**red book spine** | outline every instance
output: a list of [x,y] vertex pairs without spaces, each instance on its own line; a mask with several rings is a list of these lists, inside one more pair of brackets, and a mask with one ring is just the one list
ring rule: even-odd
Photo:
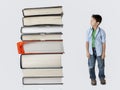
[[18,53],[21,54],[25,54],[23,46],[24,44],[24,42],[18,42],[17,45]]

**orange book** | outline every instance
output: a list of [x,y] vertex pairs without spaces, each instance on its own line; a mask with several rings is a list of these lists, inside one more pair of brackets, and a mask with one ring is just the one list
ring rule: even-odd
[[23,41],[19,41],[21,42],[17,42],[17,47],[19,55],[20,54],[25,54],[24,47],[23,48],[24,44],[31,42],[33,41],[25,41],[27,42]]
[[31,41],[33,40],[29,41],[21,41],[17,43],[17,47],[19,55],[20,54],[38,54],[36,53],[43,54],[58,53],[63,53],[64,52],[63,49],[63,41],[61,40],[37,40]]
[[18,53],[21,54],[25,54],[23,47],[24,42],[18,42],[17,45]]

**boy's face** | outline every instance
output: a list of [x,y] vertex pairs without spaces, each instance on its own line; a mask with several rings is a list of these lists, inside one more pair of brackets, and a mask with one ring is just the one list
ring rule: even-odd
[[98,26],[99,24],[99,22],[96,22],[96,21],[92,16],[91,19],[90,23],[92,27],[94,26]]

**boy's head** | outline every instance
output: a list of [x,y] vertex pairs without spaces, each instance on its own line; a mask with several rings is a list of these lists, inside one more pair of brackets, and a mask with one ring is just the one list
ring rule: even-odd
[[102,22],[102,17],[101,16],[97,14],[93,14],[91,17],[91,22],[90,22],[92,27],[97,26]]

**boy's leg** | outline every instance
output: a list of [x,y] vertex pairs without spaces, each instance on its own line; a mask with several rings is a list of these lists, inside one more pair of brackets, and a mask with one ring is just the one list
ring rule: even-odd
[[96,79],[95,70],[95,65],[96,59],[95,55],[90,55],[90,58],[88,60],[88,64],[90,77],[91,80],[95,80]]
[[100,57],[102,56],[97,56],[98,66],[99,71],[99,75],[98,75],[101,82],[101,84],[105,84],[105,76],[104,72],[105,62],[104,64],[105,61]]

